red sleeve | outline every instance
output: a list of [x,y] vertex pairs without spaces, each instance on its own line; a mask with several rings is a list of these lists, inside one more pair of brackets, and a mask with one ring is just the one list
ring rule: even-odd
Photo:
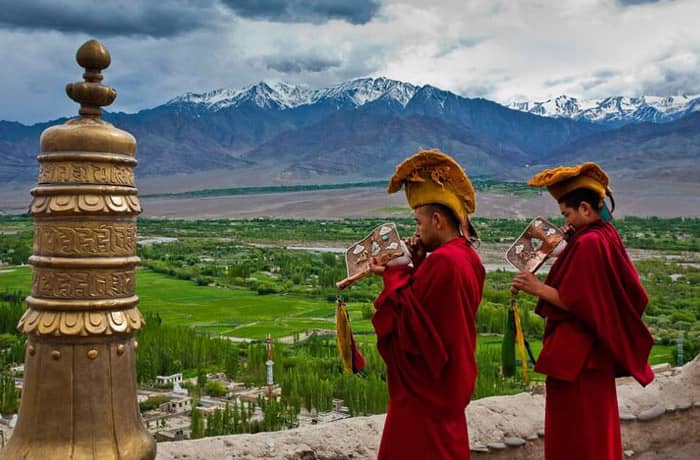
[[433,311],[429,315],[426,306],[436,305],[442,301],[439,294],[447,292],[445,281],[450,272],[438,262],[435,253],[424,262],[414,278],[411,269],[404,267],[390,267],[383,273],[384,289],[375,302],[376,311],[372,321],[377,334],[378,348],[387,362],[391,362],[408,379],[415,381],[422,380],[421,375],[428,371],[433,378],[438,377],[448,358],[444,342],[437,331],[432,317]]
[[648,300],[637,273],[626,254],[622,245],[605,239],[595,231],[580,238],[572,249],[571,263],[575,268],[564,273],[557,287],[560,298],[574,316],[582,321],[586,326],[611,354],[624,374],[633,376],[644,386],[653,379],[653,373],[648,364],[648,357],[654,340],[640,316]]

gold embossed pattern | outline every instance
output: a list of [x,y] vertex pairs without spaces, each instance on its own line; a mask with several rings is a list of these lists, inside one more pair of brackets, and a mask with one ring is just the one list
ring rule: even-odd
[[50,215],[98,214],[96,215],[112,214],[133,215],[141,213],[142,209],[137,196],[111,195],[53,195],[51,196],[41,196],[35,197],[31,204],[29,212],[32,216]]
[[141,329],[145,323],[142,316],[136,307],[128,310],[118,311],[98,311],[94,312],[82,311],[70,311],[66,312],[58,311],[27,310],[20,320],[18,326],[19,331],[26,334],[65,336],[109,335],[116,334],[132,333]]

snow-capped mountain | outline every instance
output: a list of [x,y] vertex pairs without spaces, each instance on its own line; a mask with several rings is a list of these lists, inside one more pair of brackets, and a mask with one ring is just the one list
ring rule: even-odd
[[305,86],[288,84],[283,82],[276,82],[272,83],[262,82],[239,89],[219,89],[205,93],[186,93],[167,102],[164,106],[172,108],[186,108],[192,110],[213,112],[230,107],[238,107],[247,102],[251,103],[260,108],[269,109],[275,108],[281,110],[327,101],[343,106],[349,105],[357,107],[379,99],[393,100],[405,107],[418,88],[412,84],[383,78],[363,78],[348,81],[335,86],[318,89],[312,89]]
[[[408,83],[380,77],[355,79],[329,87],[317,89],[281,82],[261,82],[238,89],[225,88],[203,93],[187,93],[171,100],[159,108],[183,113],[200,114],[248,105],[267,110],[284,110],[321,103],[340,109],[356,108],[377,100],[393,102],[405,108],[421,89],[421,97],[425,97],[424,93],[432,88],[428,86],[422,88]],[[645,122],[662,123],[676,120],[700,109],[700,95],[663,97],[659,96],[625,97],[610,97],[598,100],[585,100],[564,95],[542,101],[518,101],[505,105],[509,108],[545,117],[575,119],[614,127],[632,123]],[[434,88],[434,96],[438,99],[445,99],[453,94]]]
[[[630,98],[612,97],[595,102],[563,96],[548,101],[511,104],[510,108],[482,98],[469,98],[429,85],[418,86],[385,78],[362,78],[319,89],[277,82],[261,82],[243,88],[184,94],[161,105],[130,114],[105,112],[104,119],[132,133],[139,141],[139,175],[164,176],[207,171],[237,170],[247,185],[311,181],[330,177],[343,180],[389,177],[397,162],[420,147],[439,147],[469,166],[470,174],[512,178],[526,164],[555,164],[561,157],[570,162],[592,159],[614,167],[613,161],[623,162],[634,157],[634,165],[684,178],[693,176],[700,153],[700,97],[658,97]],[[28,126],[0,120],[0,183],[36,179],[36,143],[43,129],[64,119]],[[634,123],[641,120],[655,122],[650,124]]]
[[353,80],[331,87],[318,90],[316,94],[313,102],[325,99],[329,99],[339,101],[349,101],[356,106],[361,106],[365,104],[382,98],[395,101],[405,107],[417,90],[417,87],[409,83],[402,82],[385,78],[364,78]]
[[240,89],[223,88],[204,93],[186,93],[167,102],[165,107],[193,106],[202,111],[217,111],[229,107],[238,107],[246,102],[250,102],[258,107],[266,109],[276,108],[281,109],[289,108],[308,103],[313,92],[307,88],[280,83],[268,84],[264,82],[260,82]]
[[630,123],[645,122],[660,123],[674,121],[700,109],[700,95],[689,95],[665,97],[657,96],[625,97],[610,97],[598,100],[583,100],[563,95],[556,98],[542,101],[518,101],[507,104],[509,108],[547,117],[568,118],[579,120],[585,120],[596,123],[619,125]]

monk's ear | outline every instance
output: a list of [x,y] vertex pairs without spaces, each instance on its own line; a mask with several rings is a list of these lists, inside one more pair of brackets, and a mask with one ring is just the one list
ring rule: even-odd
[[586,201],[582,201],[579,207],[581,212],[586,216],[590,216],[593,212],[593,208],[591,204]]
[[441,227],[442,221],[442,216],[438,211],[434,211],[432,214],[431,218],[431,222],[434,228],[438,228]]

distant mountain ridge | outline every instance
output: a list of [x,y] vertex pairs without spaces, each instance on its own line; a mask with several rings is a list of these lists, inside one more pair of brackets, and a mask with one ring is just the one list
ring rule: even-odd
[[513,102],[507,105],[510,108],[542,116],[568,118],[618,126],[630,123],[648,122],[659,123],[674,121],[700,110],[700,95],[688,96],[670,96],[612,97],[596,100],[582,100],[572,97],[562,95],[555,98],[542,101],[533,101]]
[[[614,146],[618,157],[628,150],[647,167],[668,169],[667,158],[680,156],[689,164],[700,157],[700,145],[689,141],[700,128],[697,99],[638,99],[611,98],[592,104],[565,97],[536,106],[522,105],[516,110],[482,98],[468,98],[428,85],[420,86],[385,78],[361,78],[318,90],[285,83],[260,82],[243,88],[184,94],[156,107],[133,114],[105,113],[104,119],[136,136],[138,143],[138,176],[167,176],[213,171],[230,173],[232,187],[242,179],[246,185],[273,185],[388,178],[399,161],[420,148],[435,147],[453,155],[471,174],[499,178],[519,178],[528,173],[526,165],[546,165],[585,157],[593,145]],[[0,182],[30,182],[36,178],[39,134],[47,127],[65,120],[31,125],[0,121]],[[605,166],[607,150],[595,154]],[[635,123],[635,130],[624,129],[627,123]],[[657,129],[661,121],[668,125],[663,131]],[[684,123],[682,129],[675,129],[676,123]]]
[[350,104],[357,107],[381,98],[391,99],[405,106],[415,93],[418,88],[412,84],[383,78],[363,78],[349,81],[332,87],[317,89],[280,82],[269,83],[261,82],[239,89],[220,89],[205,93],[186,93],[167,102],[163,106],[177,109],[182,106],[195,107],[204,111],[217,111],[225,108],[236,107],[248,102],[252,103],[261,108],[276,108],[281,110],[314,104],[325,100],[337,102],[339,107]]

